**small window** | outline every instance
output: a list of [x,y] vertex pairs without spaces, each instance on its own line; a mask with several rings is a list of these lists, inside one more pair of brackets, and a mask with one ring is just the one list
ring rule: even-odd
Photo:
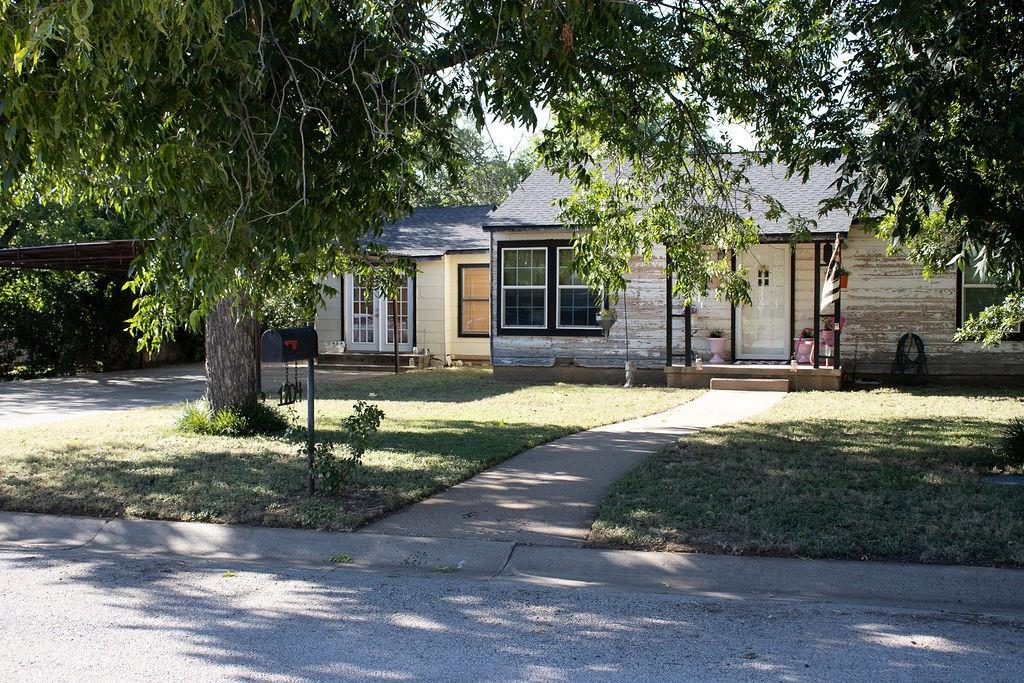
[[485,264],[477,264],[467,265],[459,265],[459,336],[470,337],[485,337],[489,335],[490,321],[489,288],[489,266]]
[[558,290],[557,294],[558,328],[597,328],[596,316],[600,306],[600,296],[581,281],[574,271],[574,255],[571,247],[559,247],[558,252]]
[[766,287],[770,286],[770,271],[768,267],[763,267],[758,269],[757,278],[757,282],[758,286],[762,287]]
[[[989,276],[982,277],[973,266],[974,258],[968,257],[966,269],[958,272],[960,288],[958,306],[959,316],[958,325],[962,325],[973,317],[977,317],[982,311],[990,306],[1001,303],[1004,298],[997,285]],[[1021,339],[1020,330],[1007,336],[1008,339]]]
[[502,326],[508,328],[533,328],[542,329],[547,327],[547,247],[537,248],[502,248],[501,292],[502,296]]

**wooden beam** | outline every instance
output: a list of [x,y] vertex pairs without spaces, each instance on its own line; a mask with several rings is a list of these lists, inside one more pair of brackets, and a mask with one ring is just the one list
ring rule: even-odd
[[685,350],[685,361],[684,365],[689,368],[692,364],[692,332],[691,309],[691,305],[686,305],[684,313],[684,326],[685,342],[684,346]]
[[795,337],[796,311],[795,312],[796,302],[796,289],[795,285],[796,271],[796,252],[797,246],[791,243],[790,250],[790,308],[789,331],[789,342],[791,353],[791,358],[796,358],[796,349],[793,345],[793,341]]
[[814,336],[813,363],[814,368],[820,368],[820,353],[819,349],[820,341],[820,313],[821,299],[820,285],[821,275],[820,271],[821,247],[821,243],[815,241],[814,246],[814,283],[813,302],[814,310],[812,319]]
[[670,264],[669,256],[666,252],[666,315],[665,319],[666,323],[666,357],[665,362],[667,368],[673,365],[673,309],[672,282],[672,278],[668,269]]
[[[736,363],[736,309],[735,304],[730,304],[730,362]],[[736,254],[732,251],[730,258],[730,262],[731,272],[735,273],[736,269]]]
[[[833,367],[840,368],[840,357],[841,315],[841,309],[842,287],[838,289],[836,300],[834,306],[834,316],[833,335],[834,339],[833,358]],[[842,262],[841,253],[842,255],[842,243],[840,239],[836,248],[837,263],[841,266]]]

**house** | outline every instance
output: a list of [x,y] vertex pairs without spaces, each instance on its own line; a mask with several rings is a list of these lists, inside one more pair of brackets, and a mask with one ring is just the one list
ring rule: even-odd
[[[595,318],[604,301],[572,275],[571,229],[559,222],[557,200],[571,193],[570,184],[543,169],[534,172],[502,205],[489,212],[482,207],[417,210],[411,218],[394,226],[396,248],[410,250],[413,241],[422,252],[422,271],[411,285],[423,319],[411,308],[415,345],[428,346],[434,356],[489,358],[497,376],[510,379],[621,382],[627,360],[635,363],[639,383],[697,387],[735,378],[782,381],[793,389],[839,388],[844,377],[888,378],[900,338],[909,331],[918,334],[926,346],[929,376],[949,381],[1024,382],[1024,337],[1017,333],[995,350],[951,341],[960,322],[993,301],[994,286],[954,270],[926,281],[905,256],[887,254],[887,244],[841,210],[818,216],[819,201],[830,195],[833,173],[826,167],[813,168],[807,181],[786,177],[781,166],[752,167],[746,174],[755,192],[777,198],[790,214],[815,219],[809,240],[794,242],[786,220],[768,220],[765,207],[754,202],[752,216],[762,231],[760,244],[734,257],[735,266],[746,265],[753,304],[736,307],[708,296],[687,308],[670,296],[663,249],[647,264],[635,258],[627,287],[614,307],[615,321],[606,337]],[[462,337],[467,309],[482,310],[484,303],[468,303],[462,275],[448,263],[455,258],[478,269],[489,265],[490,317],[487,337]],[[834,303],[820,310],[821,285],[838,235],[840,260],[849,274],[849,284]],[[710,332],[721,332],[724,347],[721,362],[711,363]],[[353,329],[373,328],[373,323],[352,323],[362,314],[348,306],[348,340]],[[421,303],[419,290],[429,288],[438,304]],[[828,327],[833,321],[846,321],[839,331]],[[347,301],[352,299],[351,283],[346,285]],[[798,339],[806,328],[812,339]],[[465,222],[454,222],[456,212]]]
[[[493,205],[417,208],[409,217],[386,226],[379,241],[393,253],[411,257],[418,270],[403,288],[397,302],[399,350],[408,355],[415,349],[436,359],[471,362],[487,362],[489,358],[489,241],[481,226]],[[316,316],[322,361],[348,365],[390,362],[384,356],[394,352],[394,329],[390,304],[366,289],[351,275],[329,278],[327,282],[338,294],[327,300]]]

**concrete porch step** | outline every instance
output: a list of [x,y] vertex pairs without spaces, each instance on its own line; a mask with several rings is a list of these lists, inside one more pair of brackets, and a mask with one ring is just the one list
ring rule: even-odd
[[767,391],[790,392],[790,379],[755,378],[713,377],[710,381],[710,389],[715,390]]
[[[394,368],[393,364],[389,365],[371,364],[348,363],[330,362],[326,363],[318,362],[316,367],[326,370],[342,372],[393,372]],[[404,372],[417,369],[419,369],[400,364],[399,368],[400,372]]]
[[[345,353],[321,353],[318,357],[318,363],[324,365],[345,365],[349,364],[394,366],[394,352],[347,352]],[[400,365],[408,365],[409,359],[415,357],[409,352],[399,352]]]

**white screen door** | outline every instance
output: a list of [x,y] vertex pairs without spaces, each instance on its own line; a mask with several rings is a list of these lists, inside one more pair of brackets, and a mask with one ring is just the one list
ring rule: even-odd
[[747,267],[747,276],[750,286],[751,303],[738,309],[736,319],[736,359],[783,360],[789,359],[791,343],[789,338],[790,316],[790,247],[786,245],[757,245],[741,255],[737,262]]
[[[391,303],[361,285],[356,277],[348,276],[346,280],[346,302],[347,348],[356,351],[389,351],[393,349],[394,339],[394,332]],[[412,283],[411,277],[401,288],[397,302],[397,316],[399,339],[399,350],[411,351],[411,325],[413,314],[413,308],[410,298]]]

